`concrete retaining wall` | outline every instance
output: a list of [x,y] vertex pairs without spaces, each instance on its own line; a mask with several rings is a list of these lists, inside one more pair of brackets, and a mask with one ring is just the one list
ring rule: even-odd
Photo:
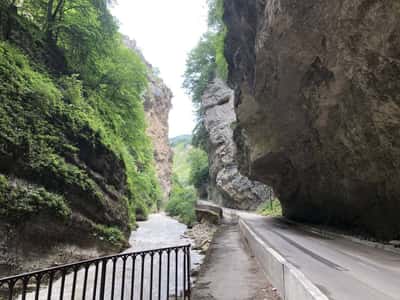
[[309,280],[295,267],[283,258],[280,254],[270,247],[261,239],[257,235],[246,223],[243,219],[239,219],[239,226],[242,237],[246,240],[254,255],[265,272],[268,279],[275,288],[277,289],[283,300],[328,300],[328,298]]

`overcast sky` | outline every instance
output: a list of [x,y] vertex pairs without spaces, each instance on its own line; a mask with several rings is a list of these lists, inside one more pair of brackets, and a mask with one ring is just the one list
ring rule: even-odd
[[121,32],[131,38],[136,40],[145,57],[152,65],[160,70],[160,75],[174,94],[172,110],[169,117],[170,137],[191,133],[194,126],[193,108],[190,99],[182,88],[182,76],[184,72],[186,59],[188,52],[195,47],[200,37],[207,30],[207,13],[206,0],[117,0],[117,4],[112,7],[112,12],[119,20]]

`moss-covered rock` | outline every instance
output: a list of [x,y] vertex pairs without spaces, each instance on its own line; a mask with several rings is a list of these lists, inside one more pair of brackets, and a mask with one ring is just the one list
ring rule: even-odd
[[73,245],[81,249],[96,248],[96,256],[105,252],[119,250],[127,245],[127,237],[137,218],[144,219],[160,198],[158,183],[155,175],[153,152],[150,140],[146,134],[145,116],[142,97],[147,87],[147,70],[145,64],[138,55],[125,47],[116,32],[109,44],[114,46],[108,52],[97,53],[95,68],[82,58],[82,66],[75,65],[71,59],[74,49],[66,45],[68,37],[64,36],[57,41],[46,39],[42,28],[24,14],[3,3],[1,7],[0,36],[0,236],[6,237],[0,241],[0,273],[3,266],[31,268],[27,262],[39,255],[43,257],[59,245]]

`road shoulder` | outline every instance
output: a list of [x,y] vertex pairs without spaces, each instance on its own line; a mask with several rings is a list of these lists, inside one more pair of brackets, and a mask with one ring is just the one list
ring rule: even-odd
[[193,295],[192,299],[197,300],[215,299],[218,300],[276,300],[280,299],[272,287],[268,282],[264,274],[257,263],[250,250],[241,239],[238,227],[238,225],[221,225],[214,237],[204,263],[201,268],[195,285],[193,289]]

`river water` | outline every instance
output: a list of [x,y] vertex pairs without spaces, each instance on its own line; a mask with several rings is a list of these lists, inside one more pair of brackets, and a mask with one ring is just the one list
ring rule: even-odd
[[[154,272],[153,279],[154,283],[153,288],[153,295],[150,295],[149,283],[150,277],[150,259],[145,259],[143,263],[139,256],[136,260],[136,268],[127,259],[125,277],[125,281],[123,281],[122,260],[117,261],[114,295],[111,294],[111,280],[107,280],[105,291],[105,299],[141,299],[140,294],[140,277],[141,264],[144,264],[144,285],[143,299],[158,299],[158,290],[159,282],[161,282],[161,299],[167,299],[167,282],[165,274],[167,269],[167,253],[163,253],[161,266],[164,275],[158,279],[158,272]],[[123,252],[127,253],[148,250],[167,247],[173,247],[192,243],[191,239],[184,237],[184,234],[187,229],[185,225],[169,217],[162,213],[150,215],[148,220],[143,222],[138,222],[139,226],[137,230],[132,232],[129,240],[131,247]],[[96,270],[93,265],[88,271],[86,292],[84,292],[83,283],[85,274],[84,270],[77,271],[75,295],[76,296],[72,297],[72,290],[73,274],[68,274],[65,279],[64,295],[63,299],[99,299],[98,284],[95,289],[96,275]],[[172,251],[170,265],[170,275],[169,296],[175,295],[175,270],[178,269],[178,295],[182,293],[183,285],[183,251],[182,256],[178,255],[178,267],[175,269],[175,255]],[[48,299],[48,287],[43,286],[40,290],[38,298],[35,297],[35,292],[31,292],[27,294],[26,299]],[[202,262],[203,258],[198,251],[191,250],[191,269],[195,268]],[[60,299],[61,279],[57,279],[53,284],[50,299]],[[112,263],[107,264],[106,278],[109,279],[113,276]],[[159,264],[159,256],[155,254],[153,263],[154,265],[154,270],[158,270]],[[131,289],[127,287],[132,278],[137,278],[134,280],[134,294],[131,296]],[[121,285],[125,287],[123,295],[121,292]],[[92,291],[96,289],[96,296]],[[134,267],[135,272],[131,272]],[[15,299],[23,298],[20,296]]]

